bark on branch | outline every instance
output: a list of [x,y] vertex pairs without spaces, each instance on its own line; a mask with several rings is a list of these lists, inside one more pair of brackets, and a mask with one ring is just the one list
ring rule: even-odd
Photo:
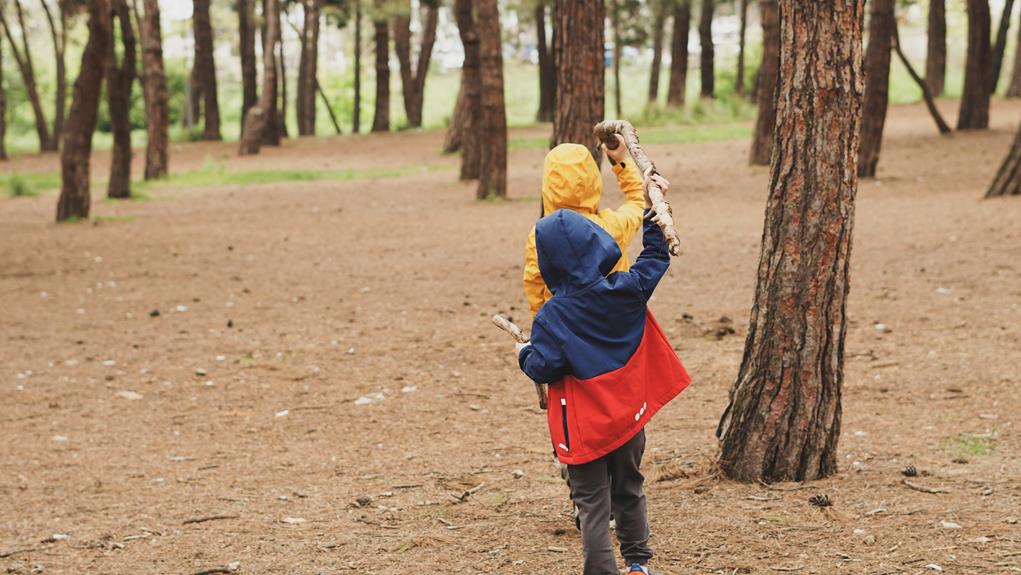
[[[495,325],[512,336],[518,343],[526,344],[530,341],[529,336],[522,331],[518,326],[506,318],[499,315],[494,315],[492,320]],[[540,409],[546,410],[548,403],[548,394],[546,385],[536,383],[535,387],[537,394]]]

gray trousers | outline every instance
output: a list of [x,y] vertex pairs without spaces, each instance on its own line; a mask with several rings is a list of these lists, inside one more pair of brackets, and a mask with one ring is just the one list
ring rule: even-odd
[[645,447],[645,434],[644,429],[633,438],[616,450],[594,461],[581,465],[567,465],[574,501],[579,510],[584,557],[584,575],[619,575],[609,525],[611,510],[616,521],[618,541],[626,564],[637,563],[645,565],[654,554],[648,543],[649,531],[645,496],[643,490],[644,477],[639,470]]

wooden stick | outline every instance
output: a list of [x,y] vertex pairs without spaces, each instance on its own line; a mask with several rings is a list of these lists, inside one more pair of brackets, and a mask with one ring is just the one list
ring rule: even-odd
[[615,150],[619,145],[615,135],[620,134],[623,138],[625,145],[645,179],[654,215],[653,220],[662,230],[667,241],[670,253],[674,256],[680,255],[680,240],[675,228],[670,205],[666,199],[661,188],[650,177],[654,175],[660,175],[654,164],[642,148],[636,130],[628,120],[606,120],[596,125],[594,129],[595,136],[605,144],[608,149]]
[[[523,344],[529,343],[530,339],[519,327],[509,320],[499,315],[494,315],[492,320],[495,325],[509,334],[519,343]],[[548,404],[548,393],[546,385],[537,383],[536,382],[535,387],[539,403],[539,408],[546,411]]]

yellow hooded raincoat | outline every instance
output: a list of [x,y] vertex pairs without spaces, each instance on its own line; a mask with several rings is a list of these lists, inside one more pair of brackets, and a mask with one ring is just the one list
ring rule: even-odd
[[[614,165],[612,170],[625,197],[625,203],[616,210],[599,208],[602,189],[602,177],[589,149],[579,144],[561,144],[548,153],[545,160],[542,184],[542,197],[544,213],[548,215],[559,209],[569,209],[586,217],[607,231],[618,244],[623,255],[613,271],[626,271],[629,267],[627,248],[634,236],[642,227],[645,203],[641,176],[632,162],[628,161]],[[552,296],[540,274],[536,252],[535,228],[533,227],[527,239],[523,282],[526,295],[533,317]]]

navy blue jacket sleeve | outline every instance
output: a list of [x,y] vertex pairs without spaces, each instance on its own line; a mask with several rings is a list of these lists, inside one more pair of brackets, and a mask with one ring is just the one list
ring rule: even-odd
[[544,327],[540,321],[533,321],[530,345],[522,349],[518,357],[521,370],[536,383],[545,384],[553,383],[560,380],[567,372],[567,362],[559,344],[549,331]]
[[[656,287],[669,268],[670,262],[670,257],[666,240],[660,228],[650,219],[644,219],[643,250],[635,262],[627,273],[636,284],[646,302],[650,299]],[[646,209],[645,214],[647,218],[650,210]]]

